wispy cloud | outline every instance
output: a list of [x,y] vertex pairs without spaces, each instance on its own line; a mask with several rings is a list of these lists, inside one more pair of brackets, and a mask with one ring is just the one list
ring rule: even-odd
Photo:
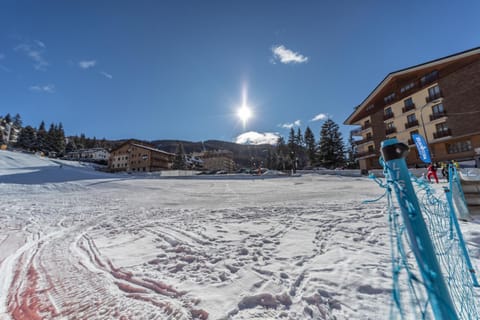
[[328,117],[329,116],[323,113],[319,113],[321,114],[318,114],[309,121],[312,121],[313,122],[327,119]]
[[100,74],[109,79],[112,79],[113,77],[112,75],[104,71],[99,72]]
[[85,61],[80,61],[78,62],[78,66],[83,69],[88,69],[94,67],[96,64],[96,60],[83,60]]
[[33,61],[33,66],[35,70],[41,71],[45,71],[49,65],[48,61],[44,57],[46,49],[46,45],[42,42],[37,40],[33,42],[26,42],[22,43],[14,48],[14,51],[19,52],[24,54]]
[[273,47],[272,48],[273,57],[271,61],[275,64],[277,60],[284,64],[288,64],[293,63],[293,64],[300,63],[304,63],[308,62],[309,58],[291,50],[282,45],[278,45]]
[[266,144],[275,145],[277,142],[280,135],[276,133],[267,132],[263,133],[255,132],[256,131],[251,131],[242,134],[238,136],[235,140],[236,143],[241,144],[250,144],[255,145]]
[[55,85],[51,84],[46,84],[48,85],[34,85],[29,87],[29,90],[33,92],[46,93],[54,93],[55,91]]
[[279,126],[286,129],[290,129],[294,127],[298,127],[301,126],[301,121],[299,120],[297,120],[291,123],[287,123],[281,124]]

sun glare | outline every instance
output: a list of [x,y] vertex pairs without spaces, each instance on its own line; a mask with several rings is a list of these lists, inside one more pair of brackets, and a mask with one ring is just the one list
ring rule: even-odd
[[250,108],[248,106],[244,105],[238,109],[237,114],[240,119],[242,121],[244,128],[246,125],[247,120],[252,117],[252,113]]

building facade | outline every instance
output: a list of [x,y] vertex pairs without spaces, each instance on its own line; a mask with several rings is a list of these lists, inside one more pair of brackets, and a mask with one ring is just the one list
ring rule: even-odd
[[149,145],[134,141],[128,141],[111,151],[108,166],[109,170],[113,172],[119,172],[123,171],[128,172],[150,172],[171,169],[175,155],[155,148]]
[[101,162],[105,161],[106,162],[109,160],[110,154],[105,148],[92,148],[90,149],[82,149],[67,153],[65,156],[66,159],[71,160],[84,161]]
[[379,168],[380,142],[386,139],[395,138],[411,147],[407,160],[409,166],[422,165],[411,135],[418,134],[424,137],[429,147],[433,162],[456,160],[471,160],[480,161],[480,47],[459,53],[405,69],[390,73],[353,112],[343,124],[360,126],[350,134],[360,137],[356,142],[356,157],[362,170]]
[[199,153],[195,153],[191,156],[200,158],[203,165],[203,169],[208,170],[217,170],[221,171],[232,172],[236,169],[236,165],[233,159],[233,152],[226,150],[215,150],[213,151],[206,151]]

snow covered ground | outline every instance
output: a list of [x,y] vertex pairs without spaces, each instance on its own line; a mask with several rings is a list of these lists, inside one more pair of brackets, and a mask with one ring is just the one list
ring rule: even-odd
[[[235,179],[235,177],[216,179],[189,178],[168,179],[99,173],[87,166],[50,160],[27,154],[0,151],[0,319],[387,319],[389,310],[391,282],[389,242],[385,202],[362,204],[362,200],[375,198],[384,191],[367,178],[309,174],[298,177]],[[477,222],[461,223],[476,266],[480,264],[480,228]]]

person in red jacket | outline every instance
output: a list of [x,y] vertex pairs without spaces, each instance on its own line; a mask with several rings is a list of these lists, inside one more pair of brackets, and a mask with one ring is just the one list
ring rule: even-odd
[[436,183],[440,183],[439,182],[436,170],[437,172],[437,170],[436,166],[432,163],[430,163],[430,164],[427,168],[427,178],[429,182],[431,182],[431,178],[433,175],[433,179],[434,177]]

